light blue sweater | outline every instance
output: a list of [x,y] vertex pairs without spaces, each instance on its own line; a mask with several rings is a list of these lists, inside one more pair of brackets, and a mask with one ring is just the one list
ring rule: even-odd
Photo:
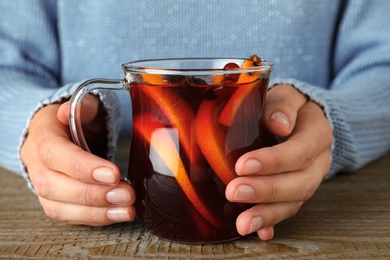
[[[96,77],[123,78],[121,63],[139,59],[173,57],[247,57],[253,53],[276,63],[271,84],[282,83],[291,84],[322,106],[333,128],[335,138],[332,153],[333,160],[330,175],[342,170],[347,171],[355,170],[387,152],[390,147],[390,31],[387,27],[390,23],[390,0],[353,0],[344,2],[332,0],[261,1],[213,0],[116,1],[70,0],[63,1],[13,0],[0,0],[0,165],[18,174],[27,176],[19,157],[19,150],[27,132],[27,127],[33,114],[43,106],[69,97],[81,81]],[[100,95],[110,113],[110,129],[111,153],[114,148],[119,129],[130,125],[124,119],[129,110],[128,94],[119,95],[120,102],[115,102],[117,94]]]

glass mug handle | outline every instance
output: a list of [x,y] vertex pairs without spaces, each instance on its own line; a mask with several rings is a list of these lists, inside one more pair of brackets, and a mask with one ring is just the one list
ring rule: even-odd
[[69,125],[71,135],[74,143],[79,146],[86,151],[91,152],[86,141],[83,133],[80,115],[81,113],[81,103],[84,97],[89,93],[95,90],[128,90],[128,85],[126,80],[112,79],[92,79],[87,81],[86,81],[80,85],[72,96],[70,100]]

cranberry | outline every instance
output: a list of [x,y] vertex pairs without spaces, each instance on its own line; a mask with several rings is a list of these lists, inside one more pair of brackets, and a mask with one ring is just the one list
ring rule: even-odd
[[[233,73],[231,74],[224,74],[225,79],[228,80],[236,82],[238,80],[239,76],[239,74],[237,73]],[[223,70],[227,70],[240,68],[240,66],[235,63],[231,62],[229,63],[228,63],[224,66]]]

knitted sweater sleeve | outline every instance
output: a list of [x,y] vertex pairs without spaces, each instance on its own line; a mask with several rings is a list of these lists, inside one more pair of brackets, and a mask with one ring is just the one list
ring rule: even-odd
[[[26,1],[19,4],[15,4],[8,1],[1,1],[0,6],[2,13],[0,20],[0,123],[0,165],[11,171],[24,176],[28,181],[28,175],[20,159],[20,149],[27,134],[29,122],[35,113],[43,106],[69,98],[79,84],[73,83],[62,85],[60,78],[60,58],[56,30],[56,7],[49,4],[55,5],[55,1]],[[98,94],[109,113],[108,119],[109,141],[109,156],[113,156],[117,133],[119,129],[120,108],[115,94],[102,92]]]
[[334,55],[331,64],[334,76],[330,80],[328,88],[323,89],[292,79],[273,79],[272,85],[283,83],[292,85],[322,107],[333,128],[334,140],[332,151],[332,164],[329,177],[340,171],[353,171],[365,165],[389,151],[390,147],[390,30],[385,29],[390,20],[390,16],[386,13],[390,4],[385,1],[358,1],[349,2],[345,9],[339,25],[335,44]]

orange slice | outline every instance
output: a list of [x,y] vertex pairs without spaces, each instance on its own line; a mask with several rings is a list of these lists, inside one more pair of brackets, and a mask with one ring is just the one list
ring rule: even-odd
[[222,110],[217,121],[221,124],[227,127],[231,126],[238,114],[243,103],[255,87],[259,84],[261,84],[261,83],[257,81],[252,83],[240,85],[230,98]]
[[217,85],[222,83],[224,79],[224,75],[217,75],[213,77],[212,82],[213,85]]
[[[182,160],[177,149],[177,144],[175,143],[165,125],[159,122],[153,121],[153,116],[147,113],[142,114],[134,117],[133,122],[133,129],[146,140],[159,156],[176,180],[191,203],[207,221],[216,226],[221,226],[215,217],[208,209],[197,193],[190,180],[187,173]],[[154,134],[158,131],[157,135]]]
[[[237,80],[236,84],[245,84],[238,86],[238,88],[231,97],[227,103],[222,111],[218,120],[220,124],[229,127],[232,123],[234,118],[236,118],[237,112],[241,106],[242,102],[244,101],[247,96],[253,89],[256,85],[261,83],[257,81],[261,74],[259,70],[258,72],[248,73],[242,73]],[[245,60],[242,66],[244,68],[253,67],[254,63],[250,60]],[[247,85],[246,83],[251,83]]]
[[[254,81],[259,78],[260,74],[261,76],[261,71],[257,71],[259,72],[246,73],[242,73],[236,83],[239,84],[249,83]],[[254,63],[250,60],[245,60],[242,65],[241,68],[245,68],[254,67]]]
[[219,109],[223,104],[223,97],[220,97],[214,100],[205,100],[200,104],[195,121],[195,130],[199,146],[204,156],[213,170],[226,186],[236,175],[233,170],[233,167],[224,152],[225,139],[225,135],[217,121]]
[[142,76],[145,82],[151,85],[163,85],[167,83],[164,81],[162,76],[157,74],[150,74],[144,73],[146,74],[142,74]]
[[[184,99],[177,94],[169,87],[161,87],[157,86],[153,87],[149,86],[141,86],[140,84],[139,88],[146,94],[154,100],[164,112],[165,115],[172,124],[178,130],[180,141],[184,150],[188,156],[192,164],[196,165],[199,162],[201,155],[198,145],[196,144],[191,136],[191,130],[192,122],[195,117],[195,114],[191,107],[186,103]],[[171,88],[177,88],[176,86]]]

